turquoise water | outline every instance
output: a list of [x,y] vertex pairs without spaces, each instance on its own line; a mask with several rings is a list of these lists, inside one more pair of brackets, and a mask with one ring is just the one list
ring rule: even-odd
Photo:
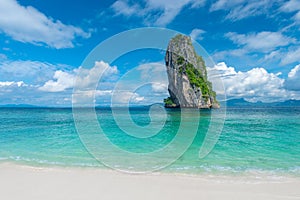
[[[199,123],[199,131],[189,149],[173,164],[168,167],[163,171],[181,173],[218,173],[222,174],[253,173],[262,173],[300,175],[300,108],[227,108],[227,114],[222,133],[215,147],[209,155],[201,160],[198,155],[210,121],[210,111],[201,111],[201,119]],[[0,162],[14,162],[31,165],[94,167],[104,167],[104,165],[98,162],[85,148],[81,142],[76,130],[71,109],[45,108],[0,108]],[[176,134],[180,121],[180,110],[167,110],[167,119],[163,129],[160,133],[149,140],[141,140],[125,135],[114,122],[110,109],[97,109],[97,115],[104,131],[113,143],[131,152],[146,153],[161,148],[172,140]],[[144,126],[148,124],[150,119],[147,108],[135,108],[130,111],[133,119],[138,125]]]

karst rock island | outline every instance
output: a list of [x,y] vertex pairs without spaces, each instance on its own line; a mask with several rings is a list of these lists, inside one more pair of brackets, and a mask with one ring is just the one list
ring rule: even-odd
[[202,109],[219,108],[220,106],[216,98],[216,92],[212,88],[212,83],[208,80],[207,75],[207,71],[205,63],[202,57],[197,54],[194,48],[190,37],[179,34],[170,40],[166,53],[165,57],[165,61],[167,70],[168,79],[169,81],[168,90],[170,97],[164,99],[165,107],[170,108],[175,108],[179,107],[184,108],[197,108]]

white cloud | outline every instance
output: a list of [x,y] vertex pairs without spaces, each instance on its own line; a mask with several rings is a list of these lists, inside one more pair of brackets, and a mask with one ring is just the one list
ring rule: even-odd
[[223,9],[228,9],[233,7],[239,4],[244,2],[244,0],[230,0],[232,1],[224,0],[218,0],[212,4],[210,10],[211,11],[215,11]]
[[194,40],[202,40],[203,38],[203,34],[206,32],[204,30],[200,29],[193,29],[191,33],[190,32],[190,37]]
[[146,80],[150,82],[155,82],[153,81],[160,83],[166,83],[168,77],[167,76],[165,64],[158,62],[153,62],[155,63],[150,63],[142,64],[137,67],[137,69],[140,73],[141,79],[145,81]]
[[86,91],[79,91],[78,93],[74,93],[73,96],[73,106],[93,106],[94,103],[98,105],[105,105],[122,106],[130,104],[140,104],[144,102],[145,98],[145,97],[135,92],[125,91],[116,91],[118,92],[111,90],[88,90]]
[[95,95],[96,97],[109,96],[112,94],[112,90],[96,90]]
[[117,15],[121,15],[130,16],[138,13],[136,13],[136,12],[141,9],[139,5],[138,4],[128,5],[128,2],[120,0],[116,1],[112,6],[112,7],[115,11]]
[[54,105],[66,105],[67,102],[62,99],[66,98],[70,98],[70,93],[67,92],[58,94],[54,93],[41,92],[38,88],[50,79],[51,79],[57,70],[59,68],[63,70],[67,70],[71,67],[63,65],[52,65],[52,64],[35,61],[14,61],[6,60],[0,63],[0,85],[3,87],[0,87],[0,104],[29,104],[45,106]]
[[90,34],[85,32],[81,29],[70,25],[66,25],[59,21],[55,21],[51,18],[46,16],[33,7],[29,6],[26,7],[21,5],[15,0],[2,0],[0,3],[0,30],[14,39],[18,41],[31,43],[36,45],[45,44],[51,47],[58,48],[56,49],[74,47],[73,40],[77,37],[89,38]]
[[300,11],[298,11],[294,17],[295,21],[298,23],[300,23]]
[[43,91],[54,92],[60,92],[65,90],[69,88],[72,88],[74,84],[75,76],[74,74],[69,74],[69,73],[58,70],[58,72],[57,70],[52,78],[56,80],[51,80],[47,81],[42,87],[38,88]]
[[27,84],[22,81],[0,81],[0,104],[31,104],[29,103],[31,100],[31,103],[37,99],[36,96],[38,95],[33,92],[36,90],[35,86]]
[[[228,67],[224,62],[218,64],[213,68],[209,69],[210,71],[214,70],[218,71],[225,87],[226,95],[230,98],[244,98],[250,101],[254,102],[258,101],[267,102],[281,101],[293,98],[295,98],[295,94],[285,89],[284,86],[285,80],[279,77],[280,73],[276,74],[271,73],[267,72],[264,68],[254,68],[250,70],[245,72],[237,71],[232,67]],[[297,98],[300,98],[299,94]]]
[[4,87],[17,86],[18,87],[27,86],[27,84],[26,84],[22,81],[15,82],[13,81],[8,82],[10,81],[1,82],[0,80],[0,87]]
[[296,13],[293,18],[296,24],[299,24],[300,22],[300,1],[298,0],[290,0],[286,2],[280,7],[280,9],[281,11],[289,13],[296,12]]
[[290,90],[300,91],[300,64],[296,66],[289,72],[288,77],[285,83],[285,87]]
[[123,104],[123,105],[128,103],[132,104],[147,105],[159,102],[160,103],[168,94],[167,86],[168,82],[168,79],[165,65],[159,62],[152,63],[143,63],[124,74],[120,79],[115,86],[116,86],[113,91],[114,93],[113,100],[113,104],[117,106]]
[[135,16],[142,17],[146,19],[146,23],[151,23],[160,26],[164,26],[173,21],[174,19],[180,12],[184,7],[188,5],[192,8],[203,6],[206,0],[163,0],[165,1],[159,0],[145,0],[143,4],[136,3],[132,3],[126,0],[118,0],[112,5],[112,9],[114,10],[117,15],[131,16]]
[[[263,31],[263,32],[244,34],[240,34],[233,32],[226,33],[225,36],[229,39],[234,43],[238,45],[238,49],[217,52],[212,56],[218,60],[224,60],[227,56],[243,57],[243,59],[247,59],[250,57],[245,57],[246,55],[253,56],[251,63],[265,63],[266,61],[271,62],[279,62],[280,60],[280,65],[285,65],[290,64],[296,62],[300,60],[300,48],[295,47],[291,47],[298,43],[296,39],[294,38],[283,35],[281,32],[273,32]],[[257,58],[257,53],[262,53],[264,54],[262,58]]]
[[281,61],[282,66],[283,65],[286,65],[291,63],[298,62],[300,61],[300,47],[297,48],[292,50],[290,50],[283,56],[281,57],[283,57]]
[[278,47],[286,46],[290,44],[295,42],[294,38],[287,37],[283,35],[279,32],[270,32],[264,31],[264,32],[245,34],[239,34],[232,32],[225,34],[225,36],[237,44],[240,45],[249,50],[254,50],[258,51],[267,52],[275,49]]
[[32,61],[7,61],[0,63],[0,104],[8,104],[13,103],[18,104],[23,103],[36,105],[53,106],[62,105],[67,106],[71,106],[71,101],[72,89],[74,86],[74,81],[78,74],[78,83],[80,86],[79,90],[86,90],[81,92],[83,99],[92,95],[99,99],[102,103],[104,98],[109,100],[113,90],[91,90],[91,85],[97,84],[97,75],[101,70],[106,69],[106,70],[102,77],[104,86],[105,84],[115,80],[118,75],[118,69],[114,66],[110,66],[102,61],[96,62],[93,68],[89,69],[80,68],[74,69],[68,66],[60,65],[55,66],[51,64]]
[[167,94],[168,88],[166,83],[153,83],[152,85],[151,83],[152,91],[155,93],[160,93]]
[[151,82],[151,94],[155,95],[156,96],[166,96],[168,93],[168,78],[165,65],[159,62],[154,62],[156,63],[149,63],[138,66],[138,70],[140,71],[140,79],[144,80],[145,81]]
[[82,91],[77,91],[77,93],[73,93],[72,96],[73,97],[72,100],[74,106],[93,106],[92,104],[97,102],[103,105],[103,103],[107,104],[110,103],[110,99],[113,92],[112,90],[86,90]]
[[99,82],[99,76],[103,73],[101,77],[101,82],[106,81],[111,81],[116,79],[119,72],[116,66],[110,66],[109,64],[102,61],[96,61],[94,67],[90,69],[83,68],[81,67],[77,70],[75,70],[76,76],[77,74],[76,86],[79,87],[84,90],[92,88]]
[[34,85],[42,84],[46,81],[50,79],[53,75],[57,68],[62,68],[60,69],[68,68],[68,66],[62,65],[53,65],[49,63],[40,62],[36,61],[24,60],[15,61],[5,60],[1,62],[0,63],[0,81],[23,81],[29,84]]
[[296,67],[294,68],[289,72],[288,77],[289,78],[295,78],[300,75],[300,65],[296,65],[298,66],[294,66]]
[[212,4],[210,11],[225,10],[230,12],[226,15],[226,19],[229,19],[234,21],[239,20],[246,18],[268,13],[269,12],[272,5],[272,1],[266,0],[254,0],[250,1],[244,0],[229,0],[231,1],[225,0],[219,0]]
[[290,1],[286,1],[281,7],[280,10],[286,12],[292,12],[300,10],[300,1],[298,0],[288,0]]
[[112,94],[114,95],[112,105],[116,106],[124,104],[133,103],[138,103],[142,102],[145,98],[139,94],[135,92],[125,91],[119,91]]
[[265,55],[263,59],[264,61],[271,60],[276,60],[277,58],[277,60],[281,58],[281,52],[278,50],[277,50],[270,52],[270,53]]
[[233,50],[229,50],[217,52],[213,54],[213,58],[217,60],[224,60],[226,57],[231,56],[240,57],[245,55],[246,53],[247,55],[247,51],[244,49],[235,49]]
[[[225,86],[227,96],[230,98],[244,98],[250,101],[262,101],[266,102],[277,101],[281,101],[289,99],[300,99],[300,86],[299,82],[300,78],[300,65],[295,66],[289,73],[286,80],[280,77],[280,73],[275,74],[269,72],[263,68],[255,68],[245,72],[237,71],[234,67],[230,67],[223,63],[219,63],[213,68],[208,68],[209,74],[214,70],[218,71]],[[71,70],[52,70],[56,68],[52,68],[46,74],[52,74],[50,80],[44,81],[42,86],[30,84],[37,81],[32,80],[31,83],[21,80],[24,75],[22,71],[18,80],[4,80],[0,70],[0,103],[4,104],[11,103],[23,103],[39,105],[70,105],[70,100],[72,93],[71,89],[75,86],[73,83],[80,70],[79,69]],[[167,95],[167,78],[164,66],[159,63],[152,63],[139,66],[138,74],[137,78],[152,82],[152,84],[143,89],[135,91],[115,91],[115,105],[123,105],[127,103],[145,105],[155,102],[161,102]],[[90,69],[81,69],[83,73],[79,77],[78,82],[81,87],[79,88],[80,92],[78,96],[75,96],[78,104],[84,104],[88,98],[95,97],[95,102],[104,105],[109,105],[113,91],[113,87],[110,89],[101,89],[93,90],[92,85],[96,84],[98,80],[98,75],[106,69],[103,79],[105,83],[116,82],[114,76],[119,77],[118,70],[115,66],[110,66],[102,61],[96,62],[94,67]],[[35,65],[32,69],[37,70],[29,77],[34,78],[38,71]],[[153,76],[155,75],[153,84]],[[16,73],[16,70],[11,73]]]
[[102,61],[99,61],[101,62],[96,61],[94,67],[90,69],[86,69],[81,67],[72,71],[66,72],[60,70],[56,71],[53,77],[53,80],[48,80],[43,86],[39,87],[39,90],[43,91],[52,92],[61,92],[74,87],[75,82],[76,80],[76,85],[77,89],[84,90],[89,90],[96,86],[99,81],[99,77],[102,73],[104,71],[103,75],[101,78],[102,82],[103,80],[105,81],[114,79],[114,75],[118,74],[119,72],[116,66],[108,66],[110,65]]
[[[101,105],[109,105],[113,94],[113,105],[116,106],[123,105],[128,103],[133,104],[146,105],[151,104],[154,102],[162,102],[162,99],[167,96],[167,77],[165,65],[158,63],[152,63],[142,64],[120,77],[117,67],[108,65],[102,61],[100,62],[96,62],[94,67],[90,69],[86,69],[82,68],[67,72],[66,73],[58,71],[54,77],[38,89],[49,92],[54,92],[65,91],[74,87],[72,83],[77,76],[76,90],[73,94],[73,103],[77,106],[93,106],[94,103]],[[96,89],[95,88],[99,81],[98,76],[105,70],[100,83]],[[137,88],[136,86],[141,86]]]
[[226,77],[228,76],[235,75],[238,73],[234,70],[236,69],[232,67],[228,67],[225,62],[221,62],[217,64],[213,67],[215,68],[209,68],[209,70],[217,70],[222,77]]

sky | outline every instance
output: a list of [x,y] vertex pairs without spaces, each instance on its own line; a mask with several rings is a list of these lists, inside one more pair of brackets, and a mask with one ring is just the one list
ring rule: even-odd
[[[293,99],[300,100],[300,0],[294,0],[229,0],[142,0],[138,1],[124,0],[111,1],[107,0],[67,0],[63,1],[57,0],[0,0],[0,105],[11,104],[28,104],[40,106],[70,106],[72,102],[72,95],[76,77],[82,86],[86,86],[85,95],[91,95],[91,87],[98,81],[96,75],[106,70],[95,93],[95,103],[101,105],[109,104],[112,95],[116,95],[118,101],[142,105],[162,102],[162,98],[168,97],[166,75],[163,67],[164,61],[164,52],[151,50],[137,51],[122,56],[112,63],[100,59],[89,69],[83,68],[82,63],[92,50],[101,42],[121,32],[137,28],[150,27],[167,28],[188,35],[202,46],[212,58],[216,65],[210,67],[208,71],[218,71],[225,88],[225,92],[228,99],[241,98],[251,102],[272,102]],[[140,71],[138,79],[151,71],[162,75],[159,82],[142,86],[133,91],[114,94],[113,90],[119,80],[129,71],[136,67]]]

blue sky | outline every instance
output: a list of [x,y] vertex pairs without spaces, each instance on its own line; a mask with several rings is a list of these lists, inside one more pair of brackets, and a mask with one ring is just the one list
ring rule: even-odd
[[[116,1],[76,0],[67,0],[63,1],[55,0],[1,0],[0,5],[0,104],[24,104],[60,106],[70,106],[72,90],[74,86],[74,80],[84,59],[94,47],[104,40],[120,32],[136,28],[149,27],[161,27],[175,30],[190,36],[203,46],[217,64],[209,70],[218,70],[224,83],[228,98],[244,98],[249,101],[281,101],[289,99],[300,99],[300,0],[280,0],[276,1],[264,0],[214,0],[144,0],[140,1],[120,0]],[[163,63],[164,56],[162,52],[149,52],[145,51],[126,56],[113,63],[97,62],[93,68],[84,72],[87,78],[93,78],[92,73],[100,70],[104,67],[108,67],[105,80],[105,87],[98,89],[96,99],[98,104],[104,104],[109,102],[114,83],[128,70],[137,65],[126,61],[130,61],[132,57],[139,57],[144,65],[146,60],[155,70],[157,65]],[[149,85],[129,94],[121,94],[125,99],[140,104],[146,104],[158,102],[167,95],[166,83],[163,78],[161,84]],[[151,89],[153,95],[147,95]]]

